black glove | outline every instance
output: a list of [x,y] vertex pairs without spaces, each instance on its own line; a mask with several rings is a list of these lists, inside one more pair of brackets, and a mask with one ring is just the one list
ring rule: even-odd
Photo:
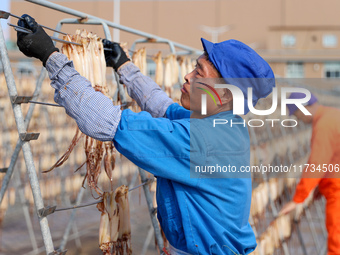
[[112,50],[104,50],[105,59],[106,61],[106,65],[109,67],[113,67],[115,71],[117,71],[119,67],[125,63],[130,60],[127,56],[123,49],[122,49],[118,43],[112,42],[108,40],[104,39],[102,40],[104,48],[110,49]]
[[48,58],[52,53],[60,50],[55,47],[51,39],[42,28],[35,20],[35,19],[25,13],[22,17],[24,19],[18,21],[18,26],[23,27],[29,29],[33,32],[29,34],[21,32],[17,32],[17,44],[21,52],[25,54],[28,57],[33,57],[37,58],[41,60],[44,66],[45,66]]

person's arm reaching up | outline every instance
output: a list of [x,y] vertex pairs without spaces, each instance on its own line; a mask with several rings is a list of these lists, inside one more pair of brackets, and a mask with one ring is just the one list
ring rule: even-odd
[[168,95],[149,77],[143,75],[140,71],[138,67],[131,63],[127,63],[118,70],[118,74],[120,75],[121,81],[123,83],[126,85],[128,93],[138,104],[141,107],[142,111],[146,111],[150,113],[154,117],[163,117],[167,109],[170,105],[174,103],[172,99],[168,97]]
[[172,99],[168,97],[166,93],[162,91],[158,84],[155,83],[150,77],[144,76],[136,66],[130,62],[125,53],[118,43],[112,42],[105,39],[103,41],[104,49],[111,49],[104,51],[107,66],[112,67],[117,71],[121,78],[121,82],[125,84],[127,88],[128,93],[138,104],[141,107],[142,111],[146,111],[150,113],[152,117],[163,117],[167,109],[170,105],[174,103]]
[[[18,21],[18,25],[30,29],[34,33],[28,34],[18,32],[18,39],[17,43],[19,48],[26,56],[40,59],[48,71],[52,86],[55,90],[55,101],[59,104],[64,107],[68,115],[75,119],[81,131],[87,135],[92,137],[98,140],[105,141],[113,140],[119,123],[121,118],[121,113],[120,106],[114,106],[111,100],[101,93],[94,90],[88,80],[80,75],[74,68],[72,62],[68,60],[66,56],[57,52],[58,50],[53,44],[51,39],[32,17],[23,14],[23,20]],[[123,57],[116,61],[120,66],[129,60]]]
[[18,25],[32,31],[30,34],[19,32],[17,34],[17,44],[19,48],[26,56],[40,59],[47,70],[52,83],[51,85],[55,88],[55,101],[64,107],[68,115],[75,119],[81,131],[87,135],[102,141],[108,141],[113,140],[119,122],[121,117],[121,111],[119,106],[114,106],[111,100],[101,93],[94,90],[88,80],[80,75],[74,68],[72,61],[69,61],[66,56],[57,52],[59,51],[54,45],[51,39],[36,21],[31,16],[24,14],[18,22]]
[[120,106],[114,106],[111,100],[100,92],[95,91],[88,80],[80,75],[73,67],[72,61],[69,61],[66,56],[60,53],[53,53],[46,62],[46,68],[49,74],[51,81],[51,85],[55,90],[54,101],[65,108],[67,114],[76,120],[79,128],[82,132],[98,140],[105,141],[113,140],[119,122],[121,117],[121,113]]

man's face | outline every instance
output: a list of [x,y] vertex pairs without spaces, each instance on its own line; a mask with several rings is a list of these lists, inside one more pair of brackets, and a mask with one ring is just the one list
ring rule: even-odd
[[[181,95],[181,103],[184,108],[190,110],[194,110],[190,105],[190,96],[192,92],[193,87],[192,89],[191,87],[196,79],[209,78],[218,78],[219,76],[218,72],[216,70],[208,60],[206,55],[203,54],[196,60],[196,64],[195,69],[184,77],[185,81],[181,90],[182,94]],[[200,105],[199,105],[194,104],[199,108],[200,108]],[[196,97],[199,99],[200,101],[200,97]]]

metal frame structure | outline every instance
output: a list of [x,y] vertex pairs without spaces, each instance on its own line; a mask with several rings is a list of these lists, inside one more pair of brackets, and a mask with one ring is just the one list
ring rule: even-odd
[[[303,208],[309,229],[310,229],[311,236],[315,246],[317,254],[324,255],[327,253],[327,242],[322,245],[319,240],[317,236],[316,228],[314,223],[315,219],[320,222],[322,234],[323,238],[327,239],[327,231],[325,227],[325,219],[322,215],[322,209],[321,207],[325,205],[325,200],[315,201],[310,205],[305,204]],[[293,225],[295,226],[297,235],[301,246],[301,250],[304,255],[308,254],[302,233],[300,223],[302,221],[296,218],[293,221]],[[294,158],[292,152],[289,147],[286,153],[285,162],[280,162],[276,159],[271,163],[273,166],[282,164],[287,165],[295,164]],[[278,207],[275,202],[272,198],[268,188],[268,195],[269,201],[268,205],[271,209],[271,218],[275,220],[278,216]],[[260,143],[254,130],[255,129],[250,129],[251,139],[251,144],[256,146],[255,153],[259,159],[261,158],[259,148]],[[279,233],[282,245],[283,253],[285,255],[289,255],[291,254],[287,245],[287,241],[283,239],[282,233]],[[269,142],[275,138],[273,133],[269,126],[266,126],[266,134],[269,138],[265,141],[260,142]],[[301,131],[309,128],[302,121],[300,129],[294,127],[292,130],[292,134],[297,134]],[[308,151],[303,151],[303,147],[299,147],[298,153],[299,155],[299,159],[301,159],[308,155]],[[285,197],[289,201],[291,200],[291,196],[288,192],[287,187],[284,187],[283,195],[282,193],[280,197]],[[280,125],[280,136],[284,137],[289,135],[284,128]],[[313,219],[310,208],[314,204],[316,211],[317,215]],[[252,224],[254,220],[250,216],[249,222],[251,223],[257,238],[257,233],[255,224]],[[263,182],[267,185],[269,185],[268,174],[264,174]],[[288,81],[291,86],[298,86],[309,87],[305,84],[295,84]],[[287,83],[286,79],[279,79],[279,83],[282,82],[286,82]],[[317,91],[326,94],[321,89]],[[260,254],[263,255],[259,250]],[[281,232],[280,228],[279,232]]]
[[[3,66],[5,76],[9,94],[11,101],[18,132],[20,137],[17,144],[19,149],[22,148],[23,153],[29,179],[32,190],[35,203],[36,210],[38,211],[44,208],[44,205],[36,172],[31,151],[30,140],[36,139],[39,134],[31,133],[27,133],[28,122],[25,123],[23,114],[20,106],[21,102],[17,99],[19,98],[15,83],[13,74],[12,72],[4,37],[3,34],[1,24],[0,26],[0,47],[1,59]],[[39,219],[40,226],[47,255],[48,254],[54,254],[54,248],[51,233],[49,227],[47,218],[43,216],[40,216]],[[6,174],[6,179],[7,185],[12,174],[7,174],[9,171]],[[6,190],[7,186],[3,185],[2,190]],[[1,202],[3,197],[3,193],[1,196]]]
[[[39,95],[43,81],[46,75],[45,69],[43,68],[37,81],[35,90],[32,97],[22,97],[18,96],[10,63],[2,31],[0,24],[0,52],[7,85],[17,126],[19,137],[8,168],[3,169],[6,173],[0,192],[0,203],[1,203],[13,173],[14,169],[20,150],[22,149],[33,194],[45,248],[47,255],[56,254],[66,254],[65,247],[73,227],[74,233],[73,238],[79,238],[79,234],[76,226],[74,222],[75,218],[75,210],[72,212],[58,250],[54,248],[51,234],[46,216],[54,211],[52,207],[45,207],[43,201],[40,190],[38,179],[33,161],[30,144],[30,140],[37,138],[38,134],[34,133],[27,133],[27,128],[32,117],[35,104],[31,104],[25,119],[21,110],[20,104],[36,100]],[[55,29],[60,31],[63,24],[84,24],[99,25],[103,26],[105,37],[110,40],[111,38],[109,27],[114,28],[143,37],[142,39],[137,39],[133,44],[131,48],[133,51],[137,43],[164,43],[168,44],[172,53],[176,53],[176,47],[184,50],[176,54],[191,54],[200,55],[202,51],[174,42],[170,40],[124,26],[81,12],[53,3],[42,0],[26,0],[26,1],[78,17],[78,19],[65,19],[60,21]],[[153,207],[151,196],[148,185],[143,185],[144,192],[148,207],[151,220],[152,226],[146,239],[146,245],[150,242],[152,231],[154,232],[161,252],[164,245],[163,242],[155,213],[157,209]],[[37,244],[30,224],[32,224],[26,207],[23,208],[32,243],[33,251],[29,254],[35,254],[42,251],[42,248],[37,248]],[[137,179],[138,174],[140,175],[142,184],[150,184],[143,169],[138,168],[129,185],[131,189]],[[123,103],[126,102],[124,89],[117,78],[117,74],[114,74],[117,82],[119,95]],[[273,219],[277,217],[277,207],[269,195],[270,205]],[[81,203],[85,190],[81,188],[78,193],[75,206]],[[298,236],[300,240],[302,248],[305,254],[304,244],[300,231],[298,223],[296,221]],[[323,221],[320,205],[316,203],[316,207],[320,220]],[[289,254],[288,248],[286,243],[283,239],[283,250],[285,255]],[[253,144],[258,146],[258,141],[255,133],[252,133]],[[321,247],[317,240],[313,239],[319,252],[321,252]],[[16,177],[16,185],[21,187],[20,177]],[[308,208],[305,208],[307,219],[311,218]],[[21,200],[24,201],[24,195],[22,189],[19,194]],[[313,236],[315,235],[315,230],[314,226],[310,225]],[[291,163],[292,158],[291,155],[287,155]],[[269,138],[274,137],[269,131]],[[53,36],[58,36],[57,31]],[[263,180],[268,184],[268,179]],[[255,231],[256,233],[256,227],[252,224]],[[325,229],[323,229],[323,234],[326,234]],[[253,222],[252,217],[249,222]],[[54,134],[50,134],[52,138]]]
[[202,53],[202,51],[193,48],[158,36],[148,33],[143,32],[132,28],[117,24],[113,22],[106,20],[78,11],[69,8],[53,3],[43,0],[24,0],[33,3],[52,9],[72,15],[73,15],[79,18],[79,24],[88,19],[93,19],[102,22],[106,24],[110,27],[114,28],[133,34],[137,35],[152,41],[153,42],[165,42],[189,52],[197,55]]
[[[19,153],[22,148],[30,181],[41,228],[45,249],[47,254],[66,254],[64,250],[72,227],[77,228],[74,224],[75,214],[75,209],[72,213],[64,234],[58,251],[54,250],[53,241],[46,216],[54,211],[56,207],[45,207],[42,198],[38,178],[36,174],[32,153],[31,153],[29,141],[33,139],[37,139],[39,134],[31,133],[27,133],[27,128],[32,117],[35,104],[31,103],[25,120],[21,111],[20,104],[36,100],[39,95],[43,81],[46,75],[46,71],[42,69],[36,85],[35,91],[32,97],[19,97],[17,93],[5,43],[1,28],[0,33],[3,38],[0,38],[1,58],[3,65],[9,92],[20,137],[11,158],[11,162],[8,168],[3,169],[6,173],[0,192],[0,203],[1,203],[13,173],[14,167]],[[45,1],[30,1],[30,2],[79,17],[81,19],[64,19],[58,23],[56,30],[60,31],[62,24],[81,24],[102,25],[106,38],[110,40],[111,37],[108,26],[145,37],[146,42],[151,41],[159,43],[168,43],[172,52],[175,53],[175,46],[185,50],[187,54],[198,54],[202,52],[192,48],[163,38],[126,27],[83,13],[58,5]],[[156,208],[153,208],[151,194],[150,196],[149,188],[145,186],[144,191],[149,209],[152,224],[160,250],[162,250],[163,244],[158,223],[155,214]],[[31,226],[32,224],[28,214],[28,210],[26,206],[26,211],[24,207],[25,216],[31,239],[33,250],[33,254],[42,250],[38,249],[33,231]],[[123,104],[126,102],[125,93],[122,84],[119,83],[118,77],[115,73],[119,96]],[[79,205],[83,197],[84,189],[80,189],[76,201],[76,205]],[[143,183],[146,179],[144,170],[138,169]],[[23,191],[20,191],[20,197],[24,199]],[[20,185],[20,177],[17,177],[17,184]],[[59,33],[55,32],[53,35],[57,37]]]

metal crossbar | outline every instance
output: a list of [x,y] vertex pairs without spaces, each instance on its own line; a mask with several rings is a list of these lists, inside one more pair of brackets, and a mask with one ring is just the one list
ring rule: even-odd
[[[165,38],[164,38],[148,33],[115,23],[111,21],[102,19],[89,14],[71,9],[51,2],[42,0],[24,0],[33,3],[52,9],[72,15],[82,19],[77,23],[82,23],[82,21],[86,21],[86,19],[93,19],[104,22],[106,24],[110,27],[114,28],[133,34],[141,36],[144,38],[150,39],[154,42],[160,41],[161,42],[167,42],[177,47],[190,52],[191,54],[195,54],[199,55],[202,54],[202,51],[170,40]],[[57,28],[56,30],[61,30]]]

